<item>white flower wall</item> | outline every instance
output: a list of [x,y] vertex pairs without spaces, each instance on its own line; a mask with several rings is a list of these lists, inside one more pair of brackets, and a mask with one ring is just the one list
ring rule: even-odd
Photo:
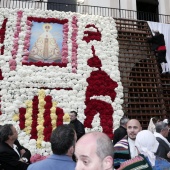
[[[78,118],[81,122],[85,122],[86,132],[94,130],[98,130],[103,131],[103,127],[107,130],[107,122],[105,125],[101,123],[101,115],[103,112],[96,111],[96,114],[90,117],[88,114],[88,107],[91,108],[90,102],[97,103],[97,108],[100,103],[108,105],[113,121],[111,121],[113,128],[108,133],[111,135],[113,131],[119,125],[119,121],[123,114],[122,106],[123,89],[120,78],[120,73],[118,67],[118,54],[119,50],[118,43],[116,39],[117,35],[114,19],[110,17],[106,17],[87,15],[83,15],[76,13],[52,11],[44,11],[32,9],[0,9],[0,27],[1,29],[5,18],[7,20],[5,30],[5,37],[3,42],[1,42],[0,68],[2,73],[2,79],[0,82],[1,107],[0,124],[12,123],[16,126],[19,132],[19,141],[26,147],[31,150],[32,154],[37,153],[44,155],[50,154],[51,150],[49,140],[45,140],[46,134],[44,124],[50,124],[49,131],[64,121],[62,114],[59,117],[58,113],[62,111],[65,117],[72,110],[78,111]],[[58,23],[61,19],[63,22],[63,37],[62,60],[62,64],[45,63],[41,61],[36,64],[28,62],[31,32],[32,24],[32,20],[39,22],[49,23],[53,22]],[[100,91],[91,90],[97,84],[102,84],[100,75],[107,78],[109,83],[116,85],[113,88],[109,86],[109,90],[107,90],[107,85]],[[100,77],[93,81],[92,77],[92,73]],[[45,120],[45,112],[49,113],[47,117],[48,121]],[[115,92],[115,97],[109,91]],[[4,52],[1,51],[4,44]],[[33,115],[36,114],[36,122]],[[35,107],[35,100],[38,101]],[[97,67],[95,63],[100,63]],[[37,112],[34,111],[36,106]],[[90,122],[91,126],[87,127]],[[56,110],[57,107],[60,111]],[[107,115],[102,116],[107,117]],[[34,133],[36,133],[35,138]]]

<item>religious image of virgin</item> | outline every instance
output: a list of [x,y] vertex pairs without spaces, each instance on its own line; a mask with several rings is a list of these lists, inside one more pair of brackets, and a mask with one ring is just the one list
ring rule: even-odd
[[56,61],[61,61],[61,54],[60,49],[56,41],[56,40],[50,31],[51,30],[53,29],[52,25],[49,23],[44,23],[43,28],[44,32],[38,37],[35,43],[30,51],[29,56],[29,60],[37,61],[41,61],[46,63],[50,63]]

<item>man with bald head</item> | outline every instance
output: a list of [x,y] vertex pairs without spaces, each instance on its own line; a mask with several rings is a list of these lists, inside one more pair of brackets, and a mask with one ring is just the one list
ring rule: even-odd
[[137,135],[142,129],[141,125],[139,121],[135,119],[132,119],[128,121],[127,126],[127,136],[126,136],[114,145],[114,165],[115,169],[119,168],[120,164],[132,158],[133,158],[138,155],[137,148],[136,150],[135,144],[135,140]]
[[88,133],[80,138],[77,142],[75,148],[75,153],[77,160],[76,169],[74,170],[113,170],[113,146],[111,141],[109,137],[105,134],[101,132],[90,132],[92,133]]

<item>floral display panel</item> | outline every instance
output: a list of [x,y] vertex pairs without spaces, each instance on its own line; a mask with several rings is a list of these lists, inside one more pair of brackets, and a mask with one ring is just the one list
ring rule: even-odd
[[[32,9],[0,9],[0,28],[4,28],[4,41],[0,43],[4,53],[0,55],[0,68],[1,72],[0,89],[1,103],[0,124],[12,123],[17,129],[19,133],[19,141],[27,148],[31,150],[32,154],[38,153],[42,155],[49,155],[51,151],[49,139],[52,130],[62,124],[69,123],[69,112],[73,110],[78,111],[78,119],[84,124],[86,132],[95,131],[101,131],[107,134],[111,139],[113,136],[113,130],[118,127],[119,121],[123,114],[122,107],[123,88],[118,67],[118,53],[119,49],[117,39],[117,33],[114,18],[89,15],[82,15],[77,13],[53,11],[44,11]],[[49,49],[48,43],[53,42]],[[43,45],[38,48],[41,41]],[[3,24],[6,18],[6,25]]]

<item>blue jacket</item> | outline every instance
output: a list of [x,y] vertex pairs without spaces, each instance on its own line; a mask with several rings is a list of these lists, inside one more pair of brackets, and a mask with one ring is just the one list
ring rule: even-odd
[[72,160],[72,158],[66,155],[56,155],[54,154],[50,156],[44,160],[40,161],[37,162],[30,165],[29,166],[27,170],[57,170],[55,169],[60,170],[75,170],[76,163]]
[[153,170],[170,170],[170,162],[169,162],[165,159],[161,158],[157,156],[155,162],[155,167],[154,165]]

